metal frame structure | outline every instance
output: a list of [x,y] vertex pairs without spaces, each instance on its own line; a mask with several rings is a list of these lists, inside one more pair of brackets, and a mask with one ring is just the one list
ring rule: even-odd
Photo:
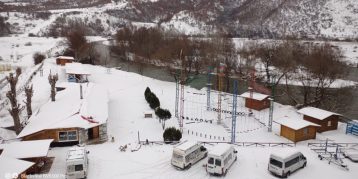
[[234,81],[233,101],[232,114],[232,121],[231,138],[231,143],[234,144],[236,139],[236,121],[237,113],[236,115],[237,109],[237,102],[238,86],[238,82],[236,78]]

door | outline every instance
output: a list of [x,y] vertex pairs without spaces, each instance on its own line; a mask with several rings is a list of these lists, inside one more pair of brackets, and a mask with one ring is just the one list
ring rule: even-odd
[[88,140],[92,140],[94,137],[94,132],[93,128],[89,128],[91,129],[88,129]]

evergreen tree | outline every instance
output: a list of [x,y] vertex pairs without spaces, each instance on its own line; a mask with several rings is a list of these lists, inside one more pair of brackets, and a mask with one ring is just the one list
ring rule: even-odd
[[168,128],[164,131],[163,136],[165,142],[181,141],[180,140],[182,137],[182,135],[180,131],[180,130],[177,129],[173,127],[169,127],[171,128]]

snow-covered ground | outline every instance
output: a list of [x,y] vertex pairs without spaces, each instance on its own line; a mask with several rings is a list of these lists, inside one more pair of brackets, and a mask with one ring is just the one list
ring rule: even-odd
[[[137,148],[138,132],[141,140],[158,141],[163,140],[162,135],[163,131],[162,126],[156,118],[144,118],[143,112],[151,110],[144,98],[144,91],[146,87],[150,87],[160,100],[162,108],[170,109],[173,117],[166,122],[166,127],[174,126],[178,128],[178,122],[174,116],[175,83],[161,81],[131,73],[113,69],[108,74],[106,68],[98,66],[85,65],[86,70],[91,72],[90,81],[104,86],[109,89],[109,108],[108,135],[115,138],[115,142],[107,142],[103,144],[85,146],[90,150],[88,179],[137,178],[217,178],[208,175],[202,166],[206,161],[205,159],[194,165],[190,169],[182,171],[174,169],[170,164],[173,145],[152,145],[142,146],[138,152],[120,152],[119,147],[129,143],[129,149]],[[185,87],[185,101],[184,115],[190,119],[184,121],[183,140],[214,141],[230,141],[230,135],[231,119],[229,115],[223,114],[223,125],[217,125],[215,120],[218,113],[206,111],[206,94],[205,89],[201,90]],[[0,64],[9,64],[24,67],[24,77],[37,68],[33,64],[32,56],[36,51],[45,52],[54,52],[63,48],[59,43],[61,39],[25,37],[28,32],[38,33],[49,24],[38,20],[35,26],[24,30],[26,34],[18,37],[4,37],[0,38],[1,55],[4,59]],[[268,159],[270,152],[282,147],[235,147],[238,151],[238,160],[231,168],[225,178],[238,178],[251,179],[274,178],[267,170]],[[314,152],[307,147],[307,142],[300,142],[296,146],[308,159],[307,167],[292,174],[290,178],[296,178],[355,179],[358,175],[358,164],[344,159],[350,170],[346,171],[334,165],[329,165],[327,161],[321,161]],[[268,109],[258,112],[254,110],[254,118],[246,115],[237,117],[237,136],[236,141],[243,142],[291,142],[279,136],[280,130],[278,124],[273,123],[273,132],[267,132],[267,128],[259,122],[267,123],[268,117]],[[64,67],[56,66],[54,58],[47,58],[43,67],[43,77],[37,72],[32,81],[34,91],[32,107],[35,112],[50,99],[50,87],[47,77],[50,72],[59,74],[59,83],[65,81]],[[358,142],[358,137],[345,134],[345,125],[340,123],[339,130],[317,134],[317,139],[308,142],[319,142],[328,138],[337,142]],[[50,149],[49,156],[55,158],[49,174],[65,174],[65,160],[68,147],[58,148]],[[295,119],[303,117],[292,107],[275,103],[274,118],[289,117]],[[343,48],[347,49],[345,54],[356,63],[358,54],[354,50],[357,43],[344,43]],[[7,127],[12,125],[12,120],[6,110],[2,110],[0,117],[0,127]],[[12,139],[16,136],[13,131],[0,128],[0,139]],[[223,98],[223,109],[231,111],[231,96],[226,94]],[[238,98],[238,111],[247,114],[248,110],[244,107],[243,98]],[[123,8],[124,2],[117,5],[112,4],[103,6],[103,10],[111,8]],[[216,106],[217,93],[212,90],[211,107]],[[104,40],[101,38],[92,36],[91,40]],[[32,46],[25,46],[26,42],[31,42]],[[214,122],[200,122],[200,119],[206,120]],[[177,19],[185,18],[185,13]],[[206,145],[210,151],[212,145]],[[75,9],[66,11],[77,11]],[[24,98],[21,94],[19,98]],[[199,121],[195,121],[197,117]]]
[[[132,149],[137,148],[137,136],[139,131],[141,140],[157,141],[162,139],[163,128],[157,119],[144,118],[143,112],[151,110],[144,98],[144,91],[147,86],[157,95],[161,102],[161,106],[170,110],[174,116],[175,83],[166,82],[153,79],[136,74],[113,69],[108,74],[106,68],[98,66],[85,65],[85,69],[91,72],[90,81],[106,86],[109,90],[109,110],[108,135],[115,137],[115,142],[107,142],[103,144],[86,146],[90,150],[89,159],[89,169],[88,178],[167,178],[215,178],[207,174],[203,166],[205,159],[196,164],[187,170],[181,171],[171,166],[170,162],[173,145],[156,145],[142,146],[138,152],[120,152],[119,147],[126,144]],[[196,122],[189,120],[184,120],[183,140],[214,141],[229,141],[230,116],[223,114],[223,125],[217,125],[215,121],[217,114],[213,112],[206,112],[205,107],[206,101],[205,90],[198,90],[186,87],[185,96],[186,104],[184,117],[214,120],[214,123]],[[276,150],[282,147],[235,147],[238,151],[238,161],[231,168],[225,178],[276,178],[267,171],[267,163],[271,151]],[[315,178],[322,177],[334,179],[338,178],[353,179],[358,175],[358,165],[344,159],[350,170],[346,171],[334,165],[329,165],[327,161],[321,161],[314,152],[307,147],[307,142],[299,142],[296,148],[302,152],[308,159],[307,167],[292,174],[289,178]],[[268,109],[261,112],[253,111],[256,119],[246,116],[239,116],[237,126],[238,131],[236,140],[242,142],[290,142],[286,139],[279,136],[279,126],[274,122],[273,133],[267,132],[267,128],[259,124],[257,120],[267,123]],[[36,110],[49,100],[49,85],[46,77],[50,70],[59,74],[60,82],[65,80],[65,75],[62,67],[55,65],[54,59],[47,59],[44,68],[44,77],[37,75],[33,82],[35,93],[33,98]],[[308,142],[318,142],[327,138],[336,142],[358,142],[358,138],[344,133],[345,125],[340,123],[339,130],[316,135],[318,140],[312,140]],[[66,169],[65,164],[65,158],[68,147],[50,149],[49,156],[56,157],[49,174],[64,174]],[[287,116],[293,118],[303,117],[292,107],[275,103],[274,119]],[[231,95],[223,95],[223,109],[230,111]],[[243,106],[243,98],[238,98],[238,111],[247,113],[247,109]],[[166,127],[173,126],[179,127],[175,117],[166,122]],[[212,107],[214,107],[217,94],[213,90],[212,95]],[[206,145],[210,151],[212,145]]]

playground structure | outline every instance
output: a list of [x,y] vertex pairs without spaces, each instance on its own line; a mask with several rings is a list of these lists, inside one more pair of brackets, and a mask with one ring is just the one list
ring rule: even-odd
[[[176,69],[175,76],[176,83],[175,116],[177,117],[179,125],[181,131],[184,132],[184,119],[186,121],[185,125],[192,125],[196,123],[208,123],[214,125],[221,125],[230,137],[227,137],[231,143],[235,143],[239,134],[251,132],[269,126],[269,132],[271,132],[272,121],[270,124],[269,120],[272,120],[272,114],[268,114],[274,110],[253,111],[245,107],[244,99],[238,97],[239,76],[229,76],[233,81],[233,88],[232,93],[226,93],[222,91],[224,86],[223,81],[225,65],[221,64],[218,69],[208,68],[207,85],[206,92],[185,89],[186,77],[184,73],[185,66],[183,62],[181,69]],[[252,89],[250,92],[254,92],[255,81],[254,72],[250,73],[249,84]],[[211,89],[213,85],[211,81],[216,75],[217,81],[217,90],[213,90]]]
[[347,122],[346,133],[346,134],[350,134],[358,136],[358,122],[352,121],[351,122]]
[[346,170],[349,170],[348,165],[345,164],[343,160],[345,158],[343,155],[343,151],[348,148],[353,147],[357,147],[358,143],[336,143],[327,139],[323,142],[317,143],[308,143],[308,147],[312,150],[317,153],[320,160],[324,160],[328,161],[328,164],[333,164]]

